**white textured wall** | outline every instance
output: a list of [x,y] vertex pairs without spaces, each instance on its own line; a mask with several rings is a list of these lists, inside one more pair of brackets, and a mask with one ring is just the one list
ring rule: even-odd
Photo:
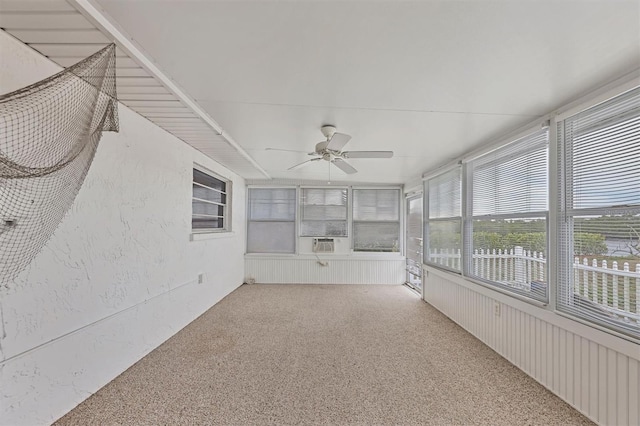
[[247,278],[254,278],[257,283],[268,284],[280,283],[285,284],[399,284],[405,283],[405,258],[399,255],[388,257],[382,255],[377,258],[354,255],[346,256],[318,254],[322,262],[327,262],[328,266],[320,266],[315,256],[304,255],[294,256],[271,256],[249,255],[245,256],[245,274]]
[[[47,424],[64,414],[194,319],[242,283],[244,275],[245,184],[242,179],[126,108],[120,106],[120,134],[104,134],[93,164],[74,205],[50,241],[28,268],[9,286],[0,290],[0,425]],[[233,181],[233,233],[199,241],[190,241],[191,189],[192,166],[194,161]],[[6,93],[58,72],[58,67],[0,30],[0,93]],[[198,273],[205,273],[205,283],[197,284]]]
[[[640,425],[640,346],[625,340],[576,322],[547,310],[465,281],[461,278],[432,268],[425,268],[424,287],[424,299],[500,354],[595,422],[605,425]],[[499,307],[499,315],[496,315],[496,303]]]

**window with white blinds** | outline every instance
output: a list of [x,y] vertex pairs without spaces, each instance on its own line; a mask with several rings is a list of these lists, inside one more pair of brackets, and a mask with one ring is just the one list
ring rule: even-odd
[[192,191],[192,231],[199,232],[224,231],[229,230],[230,223],[227,219],[228,189],[230,186],[230,182],[215,177],[198,169],[193,168]]
[[469,162],[467,166],[467,205],[468,213],[465,218],[466,252],[466,274],[511,292],[542,301],[546,301],[548,297],[547,265],[548,173],[548,131],[544,129],[520,139]]
[[581,112],[558,123],[559,149],[558,171],[561,178],[559,182],[559,268],[557,294],[557,308],[561,311],[638,338],[640,337],[640,87]]
[[300,235],[307,237],[347,237],[347,188],[302,188],[301,193],[300,207],[301,211]]
[[248,212],[247,253],[294,253],[296,237],[296,188],[248,188]]
[[424,262],[455,271],[460,272],[462,267],[462,259],[461,255],[462,239],[461,231],[462,225],[462,211],[461,207],[462,197],[461,167],[457,167],[434,177],[425,182],[425,192],[427,196],[427,207],[424,217],[425,226],[424,230],[425,236]]
[[398,252],[400,245],[400,189],[353,189],[353,243],[354,251],[381,252]]

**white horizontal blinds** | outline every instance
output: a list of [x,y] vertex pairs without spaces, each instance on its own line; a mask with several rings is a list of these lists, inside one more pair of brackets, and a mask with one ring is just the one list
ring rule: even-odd
[[333,188],[328,189],[324,188],[303,188],[301,194],[301,221],[300,228],[301,236],[324,237],[347,237],[347,189]]
[[400,231],[400,189],[353,189],[353,215],[354,251],[386,252],[392,252],[399,251]]
[[248,195],[249,200],[248,213],[247,246],[247,253],[295,253],[296,188],[249,188]]
[[559,171],[562,177],[560,184],[560,215],[562,219],[559,241],[561,251],[557,303],[560,310],[638,338],[640,334],[640,87],[565,119],[559,126],[559,133],[562,137]]
[[227,197],[227,182],[216,178],[196,169],[193,169],[192,198],[192,229],[202,230],[213,229],[225,229],[225,221]]
[[425,231],[426,243],[424,253],[424,262],[455,271],[460,272],[462,267],[461,243],[462,245],[461,229],[462,211],[461,207],[462,195],[461,168],[456,166],[455,168],[429,179],[426,183],[426,191],[428,195],[427,210],[425,217]]
[[354,189],[353,194],[353,221],[360,221],[374,220],[379,221],[399,221],[399,210],[400,212],[399,199],[400,193],[398,189]]
[[548,131],[544,129],[520,139],[468,163],[469,217],[467,224],[470,228],[468,275],[524,296],[543,301],[548,300],[547,257],[548,177]]
[[450,218],[454,217],[461,218],[461,167],[456,168],[429,179],[428,183],[429,205],[429,219]]
[[548,211],[548,132],[543,130],[513,143],[505,147],[482,157],[472,162],[473,169],[472,196],[473,216],[515,214]]

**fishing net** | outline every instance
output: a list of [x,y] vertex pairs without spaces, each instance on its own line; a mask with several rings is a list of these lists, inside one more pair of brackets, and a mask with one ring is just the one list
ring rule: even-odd
[[103,131],[118,131],[115,67],[115,45],[111,44],[93,55],[51,77],[24,88],[0,97],[0,283],[6,284],[29,264],[51,236],[72,204],[82,184],[93,158]]

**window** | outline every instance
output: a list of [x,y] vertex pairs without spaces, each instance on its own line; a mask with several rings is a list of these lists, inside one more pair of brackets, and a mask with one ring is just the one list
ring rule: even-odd
[[559,206],[559,267],[557,297],[558,310],[636,337],[640,337],[640,87],[558,122],[560,191]]
[[399,252],[400,226],[400,189],[353,189],[353,227],[354,251],[379,252]]
[[424,258],[425,263],[432,264],[449,269],[460,272],[462,267],[461,252],[462,237],[461,233],[462,221],[461,196],[461,167],[456,168],[436,176],[428,180],[425,185],[425,191],[427,195],[427,208],[425,216],[425,243]]
[[231,185],[229,181],[222,180],[202,171],[194,167],[193,171],[192,194],[192,230],[201,232],[206,231],[230,230],[230,223],[228,220],[228,191]]
[[295,253],[296,188],[248,188],[248,214],[247,253]]
[[548,203],[548,132],[545,128],[467,163],[467,205],[468,213],[465,218],[465,237],[466,261],[465,270],[467,275],[515,293],[542,301],[547,301],[547,268],[546,264]]
[[304,188],[301,192],[301,198],[300,202],[301,210],[301,216],[300,235],[307,237],[347,237],[347,189],[331,188]]

